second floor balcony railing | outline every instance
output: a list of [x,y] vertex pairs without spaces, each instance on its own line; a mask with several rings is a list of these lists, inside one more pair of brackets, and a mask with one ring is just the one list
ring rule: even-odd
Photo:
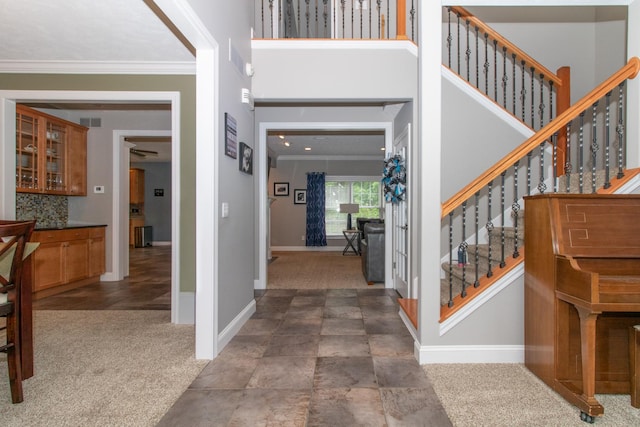
[[256,0],[255,17],[255,37],[266,39],[292,38],[296,39],[313,38],[340,39],[399,39],[417,41],[417,12],[418,0]]

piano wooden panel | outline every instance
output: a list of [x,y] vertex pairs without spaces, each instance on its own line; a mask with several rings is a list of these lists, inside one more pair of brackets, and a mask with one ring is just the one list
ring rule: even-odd
[[600,195],[550,194],[525,197],[525,365],[548,385],[588,415],[595,416],[604,414],[604,407],[594,398],[594,393],[630,393],[629,354],[629,327],[640,323],[640,195]]

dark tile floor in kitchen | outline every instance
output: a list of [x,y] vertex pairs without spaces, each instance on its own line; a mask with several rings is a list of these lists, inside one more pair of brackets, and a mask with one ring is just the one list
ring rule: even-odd
[[122,281],[110,282],[100,282],[34,301],[33,308],[37,310],[171,310],[171,246],[153,246],[149,247],[130,249],[130,275]]
[[395,291],[383,289],[332,289],[328,290],[271,290],[256,293],[257,311],[214,361],[208,365],[162,419],[158,426],[436,426],[452,426],[428,379],[413,355],[413,339],[399,317]]

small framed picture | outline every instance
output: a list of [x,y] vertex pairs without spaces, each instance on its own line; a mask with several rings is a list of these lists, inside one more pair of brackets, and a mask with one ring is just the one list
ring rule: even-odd
[[252,175],[252,155],[253,151],[252,148],[247,145],[243,142],[239,142],[239,170],[247,174]]
[[274,182],[274,196],[289,196],[289,183],[287,182]]
[[306,197],[307,193],[306,189],[295,189],[294,192],[294,204],[306,204]]

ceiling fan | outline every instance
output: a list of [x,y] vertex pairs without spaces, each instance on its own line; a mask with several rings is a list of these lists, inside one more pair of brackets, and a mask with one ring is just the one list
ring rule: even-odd
[[[161,137],[145,136],[140,136],[136,137],[124,137],[125,141],[133,143],[158,142],[171,142],[171,137],[159,136]],[[157,151],[138,149],[133,146],[130,150],[130,153],[137,156],[144,158],[148,156],[159,156]]]
[[145,158],[146,157],[150,155],[154,156],[158,156],[158,152],[149,150],[145,150],[133,148],[130,148],[130,153],[137,156]]

